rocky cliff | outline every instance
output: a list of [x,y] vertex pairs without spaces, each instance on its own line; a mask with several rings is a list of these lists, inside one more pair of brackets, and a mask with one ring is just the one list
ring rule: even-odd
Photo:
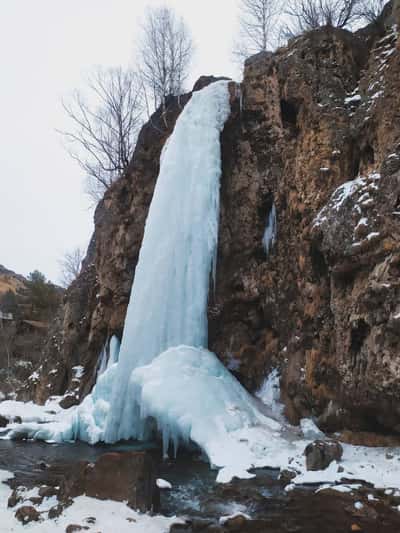
[[[280,367],[282,391],[288,416],[294,422],[304,415],[313,415],[324,429],[350,428],[400,433],[400,253],[399,228],[400,206],[400,47],[396,23],[400,24],[399,5],[388,4],[380,23],[355,33],[326,27],[299,37],[275,53],[258,54],[246,62],[243,83],[232,99],[232,113],[222,135],[223,167],[217,281],[209,306],[210,346],[251,391],[258,387],[271,367]],[[40,402],[50,394],[66,392],[70,403],[77,401],[92,388],[99,353],[112,335],[121,336],[130,291],[148,209],[157,175],[161,150],[183,106],[191,94],[169,101],[165,117],[158,111],[143,129],[129,171],[108,191],[95,213],[95,232],[80,276],[68,291],[45,350],[40,380],[30,392]],[[195,91],[213,80],[204,78],[196,85]]]

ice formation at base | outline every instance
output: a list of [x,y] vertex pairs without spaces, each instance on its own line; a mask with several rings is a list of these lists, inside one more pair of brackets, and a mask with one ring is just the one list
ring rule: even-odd
[[[179,441],[197,443],[215,466],[224,466],[226,461],[226,450],[221,449],[229,440],[229,434],[237,430],[251,427],[266,421],[256,407],[253,399],[230,372],[222,364],[214,354],[204,349],[185,346],[171,348],[153,360],[151,364],[135,369],[131,376],[129,389],[131,397],[129,401],[138,407],[134,426],[138,432],[135,436],[140,439],[148,439],[150,427],[147,420],[155,420],[163,436],[164,453],[167,454],[169,442],[172,441],[176,451]],[[280,424],[269,421],[273,429],[280,429]]]

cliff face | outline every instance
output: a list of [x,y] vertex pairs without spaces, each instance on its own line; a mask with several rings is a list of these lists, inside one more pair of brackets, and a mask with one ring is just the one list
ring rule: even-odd
[[[243,108],[240,116],[226,126],[219,261],[217,289],[210,315],[210,345],[250,388],[256,388],[268,368],[279,364],[282,370],[282,387],[288,415],[293,422],[306,415],[318,416],[320,425],[331,430],[346,426],[362,429],[400,431],[399,391],[400,363],[398,327],[398,265],[399,259],[398,208],[400,168],[399,75],[400,67],[398,35],[387,10],[385,32],[374,29],[353,35],[345,31],[324,29],[303,36],[275,54],[261,54],[247,61],[243,85]],[[267,255],[263,249],[263,234],[273,205],[277,214],[277,241]],[[363,177],[335,192],[340,184]]]
[[[247,61],[240,99],[232,99],[232,112],[222,136],[223,166],[217,282],[209,306],[210,346],[249,389],[256,389],[272,366],[281,367],[283,395],[291,421],[312,413],[326,429],[335,429],[346,426],[400,432],[399,275],[400,122],[399,112],[400,46],[390,5],[381,26],[355,33],[325,28],[300,37],[274,54],[260,54]],[[114,334],[121,336],[131,286],[148,209],[158,171],[160,152],[180,111],[190,95],[171,101],[165,122],[159,113],[142,131],[130,170],[111,188],[96,211],[95,232],[81,276],[68,291],[61,314],[48,341],[40,379],[34,391],[35,400],[43,401],[48,394],[69,391],[72,401],[88,392],[93,383],[97,358],[107,338]],[[267,254],[262,241],[267,224],[272,224],[274,211],[277,216],[277,233]],[[83,365],[83,378],[75,369]]]

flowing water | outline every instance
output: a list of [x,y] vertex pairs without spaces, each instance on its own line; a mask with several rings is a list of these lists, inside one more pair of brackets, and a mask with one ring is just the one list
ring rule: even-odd
[[[216,472],[210,469],[208,464],[193,455],[181,454],[176,461],[160,461],[158,465],[158,475],[172,484],[172,491],[161,491],[161,512],[167,515],[188,515],[200,518],[216,518],[239,511],[248,512],[255,516],[266,514],[260,510],[266,501],[279,501],[286,498],[276,470],[257,470],[257,479],[250,482],[238,482],[235,489],[226,490],[226,486],[215,483]],[[115,445],[99,445],[93,446],[80,442],[72,444],[48,444],[35,441],[23,441],[15,442],[3,440],[0,444],[0,470],[6,470],[14,473],[15,479],[13,486],[23,485],[29,488],[48,483],[59,484],[74,463],[81,461],[95,461],[106,452],[141,451],[146,450],[158,460],[162,454],[156,443],[131,442]]]

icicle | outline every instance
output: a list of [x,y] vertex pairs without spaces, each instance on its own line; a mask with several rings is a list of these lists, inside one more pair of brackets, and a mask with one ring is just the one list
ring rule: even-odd
[[107,367],[107,342],[106,344],[102,349],[98,358],[97,368],[96,375],[96,380],[104,373]]
[[263,238],[263,243],[267,256],[274,245],[276,241],[277,229],[277,220],[275,204],[273,204],[270,211],[266,227]]
[[235,95],[238,100],[239,98],[239,103],[240,115],[242,115],[243,107],[243,92],[240,83],[236,83],[235,88]]
[[114,335],[113,335],[110,340],[109,345],[109,355],[107,368],[108,368],[112,365],[118,362],[119,356],[120,346],[120,342],[118,338]]

